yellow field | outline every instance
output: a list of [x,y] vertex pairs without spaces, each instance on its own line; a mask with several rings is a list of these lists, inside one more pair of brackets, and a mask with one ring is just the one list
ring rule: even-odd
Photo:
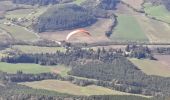
[[142,70],[142,71],[148,75],[156,75],[166,77],[170,77],[170,67],[165,65],[166,64],[161,63],[160,61],[148,60],[144,59],[146,60],[135,59],[131,59],[129,60],[133,63],[137,66],[138,66],[138,68]]
[[93,85],[85,87],[78,86],[69,82],[65,81],[51,80],[43,80],[45,81],[30,82],[20,83],[20,84],[28,86],[33,88],[40,89],[45,89],[55,91],[62,93],[65,93],[75,95],[84,95],[88,96],[93,95],[132,95],[132,94],[121,92],[113,90],[98,86]]

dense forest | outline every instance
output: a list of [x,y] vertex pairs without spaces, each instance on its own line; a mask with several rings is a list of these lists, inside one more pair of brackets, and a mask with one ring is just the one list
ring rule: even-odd
[[65,5],[59,6],[57,5],[51,8],[45,13],[39,17],[37,22],[33,25],[35,27],[33,27],[36,31],[41,32],[47,31],[60,30],[71,29],[83,27],[90,25],[96,22],[97,20],[93,14],[85,9],[79,6],[72,4],[67,4],[69,5]]
[[110,10],[113,9],[111,10],[116,9],[116,4],[121,0],[99,0],[101,1],[99,6],[104,9]]

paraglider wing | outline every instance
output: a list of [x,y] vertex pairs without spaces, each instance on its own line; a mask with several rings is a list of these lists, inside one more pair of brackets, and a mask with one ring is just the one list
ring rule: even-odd
[[91,36],[91,34],[87,31],[83,29],[80,29],[76,30],[72,32],[67,35],[66,40],[70,40],[68,39],[74,35],[74,34],[83,33],[87,34],[87,35]]

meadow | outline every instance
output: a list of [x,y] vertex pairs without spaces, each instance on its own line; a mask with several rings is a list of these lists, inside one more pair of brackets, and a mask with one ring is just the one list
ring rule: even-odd
[[21,40],[36,40],[37,38],[36,34],[33,32],[31,32],[20,26],[13,25],[9,26],[8,25],[0,24],[0,28],[1,28],[10,34],[14,39]]
[[[69,82],[65,81],[51,80],[44,80],[42,81],[31,82],[19,83],[23,85],[24,85],[37,89],[44,89],[52,91],[56,91],[57,92],[69,94],[76,95],[83,95],[87,96],[94,95],[133,95],[135,94],[131,94],[117,91],[102,87],[93,85],[88,86],[84,87],[78,86]],[[140,96],[139,94],[138,96]]]
[[16,64],[12,64],[8,63],[0,62],[0,71],[1,71],[9,73],[16,73],[17,71],[21,71],[25,73],[29,73],[36,74],[40,73],[51,72],[51,68],[46,66],[42,66],[37,64],[22,64],[20,63]]
[[115,28],[115,30],[113,30],[113,35],[112,33],[111,38],[114,42],[114,40],[125,41],[148,41],[147,37],[141,27],[137,20],[136,20],[134,16],[125,14],[117,14],[118,16],[118,24]]
[[12,49],[22,51],[20,52],[27,53],[34,53],[32,54],[39,53],[56,53],[56,51],[61,51],[65,52],[65,48],[61,47],[43,47],[37,46],[23,45],[16,45],[12,46]]
[[170,77],[170,67],[164,64],[160,61],[151,60],[143,59],[130,59],[130,61],[134,64],[145,73],[148,75],[154,75],[166,77]]
[[166,7],[162,5],[154,6],[153,5],[149,3],[145,3],[144,5],[144,9],[145,11],[149,16],[154,17],[160,20],[164,21],[168,23],[170,23],[170,12],[165,8]]

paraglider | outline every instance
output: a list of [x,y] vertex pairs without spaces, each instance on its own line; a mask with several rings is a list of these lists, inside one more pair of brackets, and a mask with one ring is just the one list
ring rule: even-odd
[[83,29],[78,29],[72,32],[67,35],[66,40],[67,41],[74,35],[79,33],[89,35],[87,36],[91,36],[91,34],[87,31]]

